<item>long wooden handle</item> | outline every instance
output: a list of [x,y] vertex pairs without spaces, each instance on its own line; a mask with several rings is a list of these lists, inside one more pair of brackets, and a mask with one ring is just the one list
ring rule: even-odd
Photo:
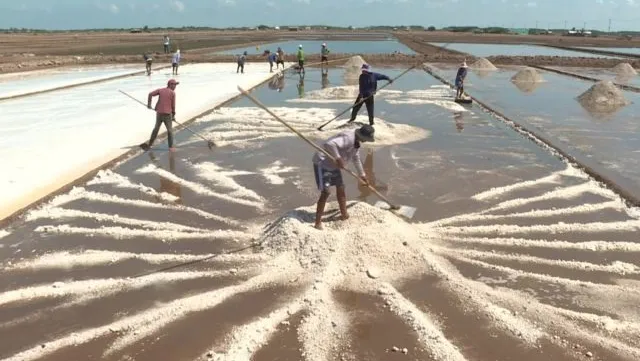
[[118,91],[120,92],[126,96],[139,103],[142,105],[146,108],[148,108],[147,104],[144,103],[138,99],[125,92],[121,90]]
[[356,106],[363,103],[365,100],[373,96],[379,91],[383,89],[402,76],[415,68],[418,65],[413,65],[394,78],[389,82],[385,84],[375,91],[370,95],[365,98],[362,99],[358,102],[352,105],[334,117],[317,128],[319,130],[321,130],[327,125],[334,121],[347,112]]
[[[238,90],[244,95],[257,105],[268,113],[275,119],[284,125],[317,150],[321,152],[331,159],[332,161],[336,162],[336,159],[324,149],[319,146],[310,140],[298,131],[292,127],[283,120],[277,115],[271,111],[268,107],[239,86],[238,85]],[[385,196],[381,194],[373,187],[369,184],[367,184],[368,188],[380,198],[391,206],[391,208],[398,208],[398,206],[392,204]],[[360,181],[360,177],[348,168],[344,168],[347,172]]]

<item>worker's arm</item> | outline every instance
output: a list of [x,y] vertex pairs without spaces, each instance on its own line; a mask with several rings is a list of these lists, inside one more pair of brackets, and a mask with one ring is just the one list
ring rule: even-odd
[[367,180],[365,171],[364,171],[361,159],[359,150],[356,150],[356,151],[353,158],[353,162],[358,174],[363,182],[363,183],[367,184],[368,182]]
[[152,104],[152,98],[159,95],[159,89],[157,89],[149,93],[148,98],[147,107],[150,109],[152,109],[151,102]]
[[171,120],[175,120],[176,108],[176,96],[175,92],[173,92],[172,97],[172,117],[173,119]]
[[388,80],[386,81],[392,82],[392,79],[390,78],[386,75],[378,73],[374,73],[375,79],[377,81],[384,80]]

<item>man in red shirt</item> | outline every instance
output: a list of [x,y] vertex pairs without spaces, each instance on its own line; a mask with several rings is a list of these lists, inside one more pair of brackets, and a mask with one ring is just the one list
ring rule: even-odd
[[166,88],[159,88],[149,93],[148,98],[148,108],[151,109],[152,98],[155,96],[159,97],[155,107],[156,115],[156,122],[151,135],[149,142],[142,143],[140,147],[145,150],[149,149],[155,140],[158,134],[160,126],[164,123],[165,126],[168,132],[168,143],[170,151],[175,151],[173,144],[173,139],[172,122],[175,116],[175,88],[180,83],[173,79],[169,80]]

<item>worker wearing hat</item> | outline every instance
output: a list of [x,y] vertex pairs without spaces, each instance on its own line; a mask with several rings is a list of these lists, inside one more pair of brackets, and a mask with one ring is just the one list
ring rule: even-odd
[[330,51],[329,50],[327,47],[326,43],[322,43],[321,50],[321,64],[326,64],[328,67],[328,55]]
[[299,68],[298,70],[304,74],[305,70],[304,69],[304,60],[305,60],[304,56],[304,52],[302,48],[302,45],[299,45],[299,47],[297,53],[298,64]]
[[465,60],[460,66],[457,72],[455,80],[456,94],[456,98],[454,99],[460,99],[462,96],[464,92],[464,81],[467,75],[467,69],[468,67]]
[[[179,83],[174,79],[170,79],[167,84],[167,87],[157,89],[149,93],[147,105],[149,109],[154,109],[156,112],[156,121],[148,143],[143,143],[139,146],[144,150],[148,150],[154,142],[158,134],[161,125],[164,123],[168,133],[168,143],[170,151],[175,151],[173,144],[173,136],[172,123],[175,117],[176,108],[175,105],[176,101],[175,88]],[[158,96],[158,101],[156,104],[155,109],[151,107],[152,99],[154,96]]]
[[349,218],[346,206],[346,199],[345,186],[342,177],[341,169],[345,168],[348,162],[352,161],[356,169],[362,183],[368,184],[367,176],[363,168],[359,153],[359,149],[362,142],[375,142],[374,136],[375,130],[371,125],[364,125],[360,128],[343,132],[331,137],[324,142],[322,146],[326,152],[332,156],[337,161],[335,162],[328,157],[322,152],[315,152],[313,159],[315,180],[318,189],[321,193],[317,203],[315,223],[315,228],[322,229],[322,218],[327,200],[330,194],[330,187],[335,186],[337,198],[341,214],[341,219],[345,220]]
[[366,63],[361,66],[362,71],[359,80],[359,93],[352,109],[351,117],[349,123],[354,121],[364,101],[367,111],[370,125],[374,125],[374,94],[377,90],[377,82],[381,80],[386,80],[390,83],[394,81],[384,74],[373,72],[370,66]]

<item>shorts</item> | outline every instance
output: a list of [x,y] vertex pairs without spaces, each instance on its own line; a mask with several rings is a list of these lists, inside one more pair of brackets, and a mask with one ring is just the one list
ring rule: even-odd
[[277,60],[276,62],[277,66],[278,64],[282,64],[284,67],[284,61],[282,60]]
[[178,67],[179,65],[179,63],[172,63],[172,67]]
[[341,187],[344,186],[342,175],[340,169],[331,170],[325,169],[319,164],[313,164],[313,165],[316,184],[319,191],[328,191],[331,186]]
[[463,81],[460,79],[456,79],[455,83],[455,87],[458,88],[464,87],[463,86]]
[[321,61],[328,61],[328,57],[324,55],[322,56],[321,57]]
[[299,59],[298,64],[300,67],[304,67],[304,60],[300,60]]

